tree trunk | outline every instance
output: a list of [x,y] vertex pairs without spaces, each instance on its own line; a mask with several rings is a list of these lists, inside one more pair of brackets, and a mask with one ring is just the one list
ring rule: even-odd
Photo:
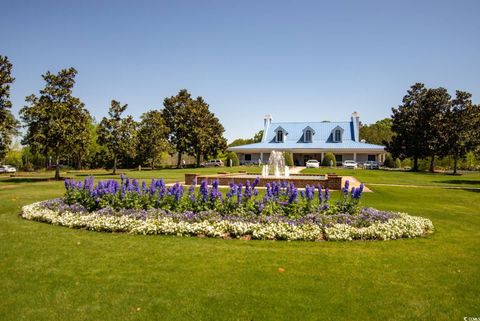
[[419,157],[415,156],[413,158],[413,166],[412,171],[416,171],[414,172],[418,171],[418,158]]
[[59,163],[60,161],[59,156],[56,156],[55,159],[55,180],[60,180],[60,170]]
[[455,152],[454,158],[454,162],[453,175],[456,175],[457,173],[458,157],[456,153]]
[[432,173],[434,173],[435,161],[435,155],[433,155],[431,156],[430,165],[429,172]]
[[116,175],[117,167],[117,157],[115,154],[114,158],[113,173],[115,175]]
[[196,167],[200,167],[201,155],[201,154],[199,151],[196,155]]
[[182,159],[182,155],[180,151],[178,153],[177,166],[178,170],[180,168],[182,168],[182,161],[181,163]]

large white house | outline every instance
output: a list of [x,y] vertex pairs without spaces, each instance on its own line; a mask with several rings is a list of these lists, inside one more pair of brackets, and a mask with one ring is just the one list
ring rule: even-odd
[[380,145],[375,145],[360,141],[359,137],[360,123],[358,113],[354,112],[351,117],[350,121],[338,122],[272,122],[272,115],[266,115],[264,119],[264,129],[262,142],[232,147],[227,150],[237,153],[240,163],[264,163],[268,162],[271,150],[292,152],[295,165],[304,165],[307,160],[315,159],[321,162],[326,152],[332,152],[335,156],[338,165],[345,160],[354,160],[358,162],[363,162],[369,160],[383,162],[385,157],[385,147]]

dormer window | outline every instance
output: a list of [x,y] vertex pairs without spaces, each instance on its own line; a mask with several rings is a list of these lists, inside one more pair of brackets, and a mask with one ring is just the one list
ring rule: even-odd
[[283,143],[285,140],[285,136],[289,134],[288,133],[285,129],[280,126],[274,130],[275,134],[275,142],[279,143]]
[[303,129],[303,142],[306,143],[311,143],[313,140],[313,135],[315,135],[315,131],[309,126],[308,126]]
[[341,131],[339,130],[335,130],[335,141],[337,142],[341,141]]
[[278,130],[280,131],[277,131],[276,140],[278,142],[283,142],[284,140],[284,134],[282,130]]
[[342,142],[343,136],[342,138],[344,130],[339,125],[332,130],[332,138],[333,142]]
[[311,130],[307,130],[306,132],[305,130],[305,142],[311,142],[312,140],[312,134]]

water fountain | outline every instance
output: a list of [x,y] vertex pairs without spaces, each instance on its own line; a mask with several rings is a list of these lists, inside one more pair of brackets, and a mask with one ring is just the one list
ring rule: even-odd
[[285,161],[283,152],[277,151],[271,151],[268,164],[263,165],[262,170],[262,177],[266,178],[272,175],[273,177],[278,178],[282,178],[282,177],[286,178],[290,177],[289,167],[285,165]]

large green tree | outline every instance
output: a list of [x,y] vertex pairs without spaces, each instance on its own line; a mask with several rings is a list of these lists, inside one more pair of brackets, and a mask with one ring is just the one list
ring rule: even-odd
[[121,117],[128,105],[121,105],[117,100],[112,100],[108,113],[109,117],[104,117],[100,123],[98,129],[98,141],[101,145],[105,145],[110,153],[113,160],[113,174],[116,174],[119,157],[126,155],[130,157],[135,157],[137,141],[137,134],[136,129],[137,125],[132,116]]
[[442,135],[446,138],[443,151],[445,156],[452,156],[454,162],[453,173],[457,174],[458,161],[466,156],[469,151],[474,151],[480,144],[480,106],[473,104],[471,99],[472,95],[466,92],[456,90],[456,96],[451,103],[451,108],[447,111],[444,123],[444,129]]
[[191,104],[192,100],[191,96],[186,89],[182,89],[176,96],[172,96],[164,99],[162,114],[164,118],[166,125],[169,129],[168,140],[178,154],[177,163],[177,168],[182,168],[182,155],[188,152],[190,147],[189,136],[190,138],[190,127],[193,123],[189,110],[188,105]]
[[412,171],[418,171],[418,159],[428,156],[428,149],[425,140],[427,134],[424,127],[424,120],[421,111],[423,102],[427,93],[427,89],[422,83],[416,83],[407,91],[407,95],[403,96],[403,104],[396,108],[392,108],[392,129],[393,133],[391,142],[387,145],[387,149],[394,157],[398,157],[402,159],[409,157],[413,159],[413,164]]
[[162,113],[169,131],[168,139],[178,154],[177,167],[181,169],[182,165],[181,159],[183,154],[186,153],[195,157],[198,167],[202,157],[215,156],[221,151],[226,150],[226,141],[223,136],[224,129],[216,116],[209,110],[209,106],[202,97],[198,97],[194,100],[186,89],[182,89],[176,96],[165,98]]
[[187,109],[190,116],[189,121],[191,122],[189,134],[188,134],[190,146],[188,153],[196,158],[196,163],[197,167],[200,166],[201,157],[205,158],[211,156],[216,157],[219,152],[225,150],[227,146],[226,140],[223,136],[224,128],[214,113],[209,110],[209,106],[202,97],[198,97],[187,105]]
[[10,86],[14,81],[16,79],[11,76],[12,66],[7,57],[0,55],[0,162],[4,159],[12,141],[12,137],[17,134],[18,121],[16,120],[11,111],[12,104],[10,100]]
[[75,78],[77,71],[73,68],[61,70],[58,74],[48,72],[42,76],[46,83],[44,88],[40,92],[40,97],[33,94],[26,98],[28,105],[22,108],[20,112],[21,117],[27,128],[27,131],[22,143],[30,146],[33,153],[38,152],[46,156],[53,157],[55,164],[55,178],[60,180],[60,162],[61,158],[67,158],[74,154],[83,152],[88,146],[90,138],[88,127],[91,122],[91,117],[84,104],[77,98],[72,95],[72,91],[75,83]]
[[388,144],[391,140],[393,134],[391,129],[392,125],[392,118],[386,118],[369,125],[362,125],[360,128],[360,139],[364,139],[368,143],[373,144],[377,144],[381,145],[384,144]]
[[149,162],[153,170],[157,162],[161,158],[162,154],[170,150],[170,147],[167,139],[168,135],[168,128],[166,125],[161,111],[155,110],[151,110],[141,115],[141,120],[139,124],[138,135],[137,156],[140,162],[140,163]]
[[403,104],[396,108],[392,108],[392,130],[393,134],[391,142],[387,144],[387,149],[394,157],[398,157],[402,159],[409,157],[413,159],[413,165],[412,170],[418,170],[418,160],[426,157],[430,157],[430,170],[433,172],[435,156],[442,156],[442,150],[445,143],[445,136],[443,134],[445,123],[445,116],[450,104],[450,96],[445,88],[428,89],[422,83],[415,83],[407,92],[403,99]]

